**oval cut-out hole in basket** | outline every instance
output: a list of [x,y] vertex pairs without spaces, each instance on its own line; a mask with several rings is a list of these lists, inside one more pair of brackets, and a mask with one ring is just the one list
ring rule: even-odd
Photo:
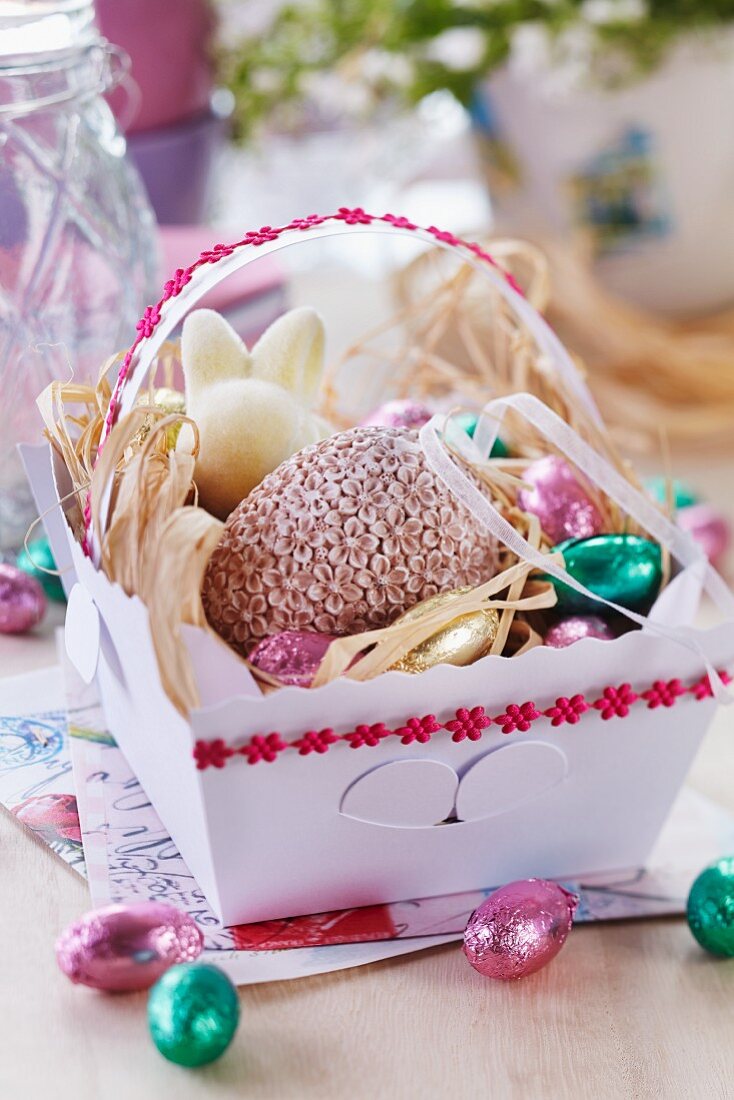
[[417,828],[434,826],[452,815],[458,786],[458,775],[450,766],[437,761],[412,759],[392,762],[380,766],[359,777],[347,790],[342,799],[340,813],[355,819],[388,827]]
[[568,773],[569,767],[566,756],[557,746],[535,740],[507,745],[486,754],[465,773],[459,786],[456,802],[456,816],[461,821],[473,821],[499,815],[535,798],[560,783]]
[[477,821],[506,813],[544,793],[563,781],[569,770],[567,758],[558,747],[544,742],[535,741],[506,745],[488,752],[469,768],[460,780],[453,768],[439,761],[414,759],[390,762],[376,767],[356,779],[343,796],[339,811],[344,815],[362,821],[392,828],[429,828],[439,824],[457,824]]

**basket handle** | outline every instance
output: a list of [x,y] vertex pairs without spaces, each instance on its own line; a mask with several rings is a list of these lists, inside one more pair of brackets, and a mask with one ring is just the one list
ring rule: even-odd
[[[487,277],[522,322],[527,325],[541,351],[548,359],[597,424],[601,426],[601,416],[581,374],[561,342],[550,327],[524,296],[517,282],[478,244],[465,241],[434,226],[420,227],[406,218],[390,214],[378,216],[365,213],[361,208],[351,209],[342,207],[335,214],[301,217],[281,227],[266,226],[248,233],[239,241],[229,245],[216,244],[187,268],[178,269],[166,284],[159,302],[146,309],[137,326],[137,337],[123,359],[104,422],[98,452],[99,456],[116,421],[134,407],[137,396],[156,357],[166,340],[186,315],[206,293],[228,276],[259,257],[279,250],[307,237],[319,238],[352,233],[384,233],[412,237],[459,254],[462,260]],[[94,545],[90,498],[85,508],[85,551],[99,564],[99,548]],[[109,513],[112,485],[111,478],[100,497],[99,512],[100,530],[105,530]]]

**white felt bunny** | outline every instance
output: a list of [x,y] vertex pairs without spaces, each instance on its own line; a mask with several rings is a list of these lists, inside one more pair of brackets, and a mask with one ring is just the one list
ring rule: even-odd
[[[187,414],[197,423],[200,435],[200,451],[194,472],[201,506],[223,520],[264,477],[298,450],[331,434],[333,429],[311,411],[323,371],[324,345],[324,325],[317,312],[304,306],[278,317],[250,351],[226,320],[215,311],[204,309],[191,313],[184,323],[182,338],[182,362],[185,381]],[[176,448],[191,451],[193,439],[191,429],[184,424]]]

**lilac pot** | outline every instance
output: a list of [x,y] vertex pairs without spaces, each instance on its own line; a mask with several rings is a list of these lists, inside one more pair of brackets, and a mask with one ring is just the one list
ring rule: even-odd
[[227,119],[211,110],[205,114],[182,124],[153,131],[128,136],[128,151],[143,180],[158,221],[163,225],[199,223],[205,215],[212,169],[218,152],[223,146],[227,132]]

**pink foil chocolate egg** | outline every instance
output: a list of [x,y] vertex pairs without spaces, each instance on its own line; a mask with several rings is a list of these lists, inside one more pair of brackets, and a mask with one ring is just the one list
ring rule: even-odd
[[517,979],[533,973],[548,964],[560,951],[572,926],[574,914],[578,904],[578,897],[552,881],[532,878],[513,882],[496,890],[472,914],[465,930],[463,950],[471,966],[484,976],[502,980]]
[[554,544],[569,538],[586,538],[603,533],[603,520],[596,506],[589,498],[569,465],[560,457],[551,455],[530,464],[521,475],[523,481],[532,485],[532,489],[521,489],[518,493],[518,504],[521,509],[537,516],[544,532]]
[[547,632],[544,639],[544,644],[554,648],[564,648],[584,638],[590,637],[605,640],[612,640],[615,636],[608,624],[601,617],[577,615],[565,618],[554,624]]
[[40,583],[33,577],[13,565],[0,563],[0,634],[24,634],[38,624],[44,616],[47,604],[46,597]]
[[263,672],[275,678],[283,685],[310,687],[321,662],[335,636],[306,631],[284,631],[275,635],[262,639],[249,654],[249,662]]
[[125,905],[112,905],[91,911],[66,929],[57,940],[55,949],[58,966],[73,982],[109,992],[126,992],[148,989],[173,964],[192,961],[198,957],[203,947],[203,937],[197,925],[187,914],[165,903],[152,901]]
[[678,525],[689,533],[700,545],[703,549],[710,562],[715,563],[722,557],[729,545],[731,537],[731,529],[725,518],[710,505],[706,503],[697,503],[681,509],[677,514]]
[[362,420],[360,426],[418,429],[431,419],[433,412],[426,406],[411,399],[397,399],[384,403]]

